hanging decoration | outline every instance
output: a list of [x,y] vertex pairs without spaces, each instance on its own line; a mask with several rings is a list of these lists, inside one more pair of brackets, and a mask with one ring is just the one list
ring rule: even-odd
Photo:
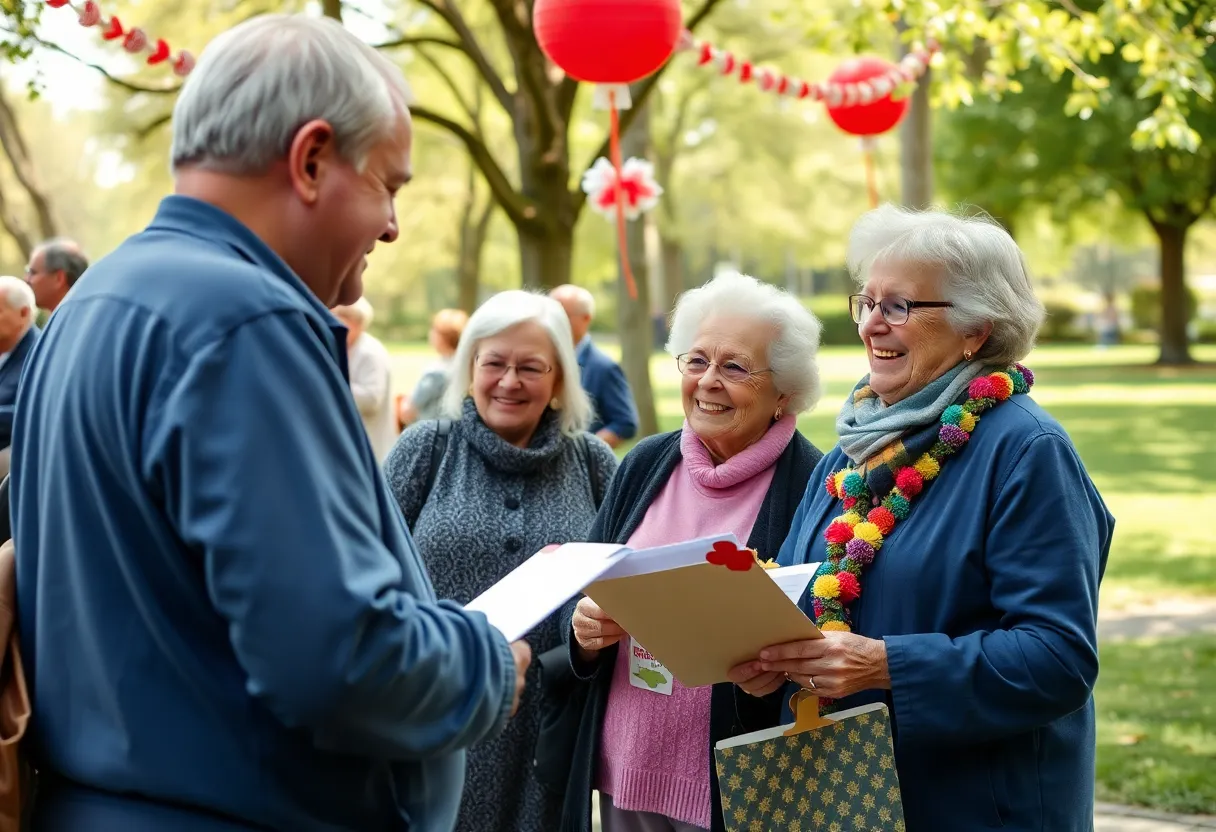
[[602,157],[583,174],[582,189],[588,195],[590,209],[610,219],[615,219],[619,204],[627,220],[633,221],[656,206],[663,190],[654,177],[653,165],[644,159],[630,158],[623,163],[619,173],[609,160]]
[[754,84],[762,91],[797,100],[823,101],[829,108],[848,108],[870,104],[914,84],[926,71],[932,57],[940,48],[932,41],[925,47],[912,50],[897,65],[869,58],[884,65],[884,72],[855,79],[836,75],[851,62],[847,61],[825,82],[809,82],[765,68],[758,68],[751,62],[696,38],[685,30],[679,44],[681,50],[697,53],[698,66],[711,68],[744,84]]
[[[610,162],[615,174],[615,182],[625,183],[620,150],[619,110],[631,107],[628,85],[656,71],[671,57],[680,41],[682,30],[682,15],[679,0],[535,0],[532,16],[533,29],[541,49],[550,60],[572,78],[597,85],[594,101],[597,108],[609,110],[610,123]],[[626,241],[626,196],[624,187],[612,187],[622,270],[630,298],[637,299],[637,289],[629,263]]]
[[879,58],[867,56],[846,60],[823,82],[809,82],[761,68],[707,42],[697,40],[685,31],[680,48],[698,53],[698,65],[712,68],[745,84],[754,83],[760,90],[788,98],[823,102],[831,119],[842,131],[861,137],[869,198],[872,207],[877,207],[879,200],[875,159],[876,137],[896,127],[907,112],[909,96],[917,81],[924,75],[938,46],[935,42],[911,51],[897,65]]
[[165,64],[170,67],[177,76],[184,77],[190,73],[195,65],[195,58],[190,52],[182,50],[174,54],[168,42],[161,38],[152,39],[139,27],[125,27],[118,17],[104,15],[96,0],[86,0],[82,3],[71,0],[46,0],[46,4],[53,8],[69,8],[77,13],[79,23],[85,27],[99,27],[104,40],[119,43],[125,51],[137,55],[146,55],[146,64],[151,65]]

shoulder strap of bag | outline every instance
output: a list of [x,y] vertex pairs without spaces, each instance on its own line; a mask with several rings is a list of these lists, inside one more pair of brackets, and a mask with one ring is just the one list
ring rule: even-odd
[[452,419],[442,418],[437,420],[436,430],[433,440],[430,462],[424,488],[419,505],[419,511],[426,503],[434,484],[438,469],[445,454],[453,424]]

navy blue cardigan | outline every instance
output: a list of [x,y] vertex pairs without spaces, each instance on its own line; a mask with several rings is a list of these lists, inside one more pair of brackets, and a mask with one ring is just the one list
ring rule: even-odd
[[[643,439],[625,458],[614,477],[588,537],[591,542],[626,543],[682,458],[679,431]],[[561,825],[561,832],[588,832],[591,828],[591,791],[617,646],[604,649],[591,673],[577,658],[571,628],[575,600],[563,609],[562,631],[575,672],[584,674],[587,698],[569,772]],[[747,545],[766,559],[776,557],[788,533],[807,481],[822,453],[797,432],[777,462],[771,484],[760,509]],[[710,720],[710,771],[713,772],[712,747],[717,740],[776,725],[781,703],[776,696],[763,700],[746,696],[727,683],[712,686]],[[724,832],[716,778],[711,777],[714,810],[712,830]]]
[[[1114,523],[1062,427],[1026,395],[1018,395],[983,416],[971,440],[914,502],[909,517],[897,526],[862,579],[863,593],[853,607],[854,631],[886,642],[892,691],[868,691],[842,700],[843,708],[884,700],[892,710],[896,762],[909,832],[966,832],[997,827],[1015,832],[1092,832],[1095,766],[1095,714],[1091,693],[1098,671],[1096,624],[1099,583],[1104,570]],[[824,530],[842,509],[822,486],[828,474],[846,465],[842,451],[834,448],[815,470],[780,560],[783,565],[823,561],[825,555]]]

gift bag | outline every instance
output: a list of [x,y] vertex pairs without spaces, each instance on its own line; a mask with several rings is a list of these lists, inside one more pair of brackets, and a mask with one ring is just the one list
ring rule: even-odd
[[721,793],[723,819],[728,832],[861,832],[901,832],[905,829],[899,785],[894,762],[889,713],[884,704],[875,704],[821,717],[818,698],[811,691],[800,691],[790,700],[796,723],[723,740],[715,745],[716,771]]

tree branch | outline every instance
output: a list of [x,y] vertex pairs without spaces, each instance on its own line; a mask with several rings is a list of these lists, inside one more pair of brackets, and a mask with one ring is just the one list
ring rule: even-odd
[[141,141],[146,139],[159,128],[171,121],[173,112],[169,110],[157,116],[143,126],[136,128],[136,137]]
[[413,106],[410,111],[415,118],[444,129],[459,139],[465,146],[470,156],[482,173],[494,198],[515,225],[531,224],[537,221],[538,211],[532,201],[519,193],[511,183],[483,141],[464,125],[425,107]]
[[4,95],[0,92],[0,143],[22,188],[26,191],[38,219],[38,231],[45,238],[57,236],[58,228],[49,198],[38,181],[38,177],[15,115]]
[[[35,34],[27,36],[41,46],[61,54],[97,72],[113,84],[134,93],[146,93],[160,95],[169,95],[176,94],[181,88],[180,84],[169,86],[149,86],[117,77],[104,68],[80,57],[54,42],[44,40]],[[17,34],[8,29],[2,29],[11,34]]]
[[[664,74],[674,61],[669,59],[662,67],[631,89],[632,105],[631,109],[623,111],[620,115],[619,129],[621,136],[625,134]],[[691,32],[708,17],[721,0],[703,0],[700,8],[688,19],[685,28]],[[586,195],[580,187],[572,191],[573,206],[576,217],[586,202]],[[590,163],[583,168],[587,168],[599,158],[609,154],[609,140],[606,139],[591,157]]]
[[436,13],[452,30],[458,37],[463,50],[474,64],[499,103],[508,114],[514,117],[514,101],[513,97],[496,71],[457,7],[454,0],[417,0],[417,2]]
[[1,188],[0,190],[0,222],[8,233],[13,239],[22,253],[24,259],[28,262],[34,247],[34,242],[24,224],[8,203]]
[[407,36],[403,35],[392,40],[372,45],[376,50],[385,50],[403,47],[411,47],[429,45],[442,46],[465,54],[463,45],[458,41],[442,37],[425,35]]
[[478,114],[466,99],[453,78],[443,67],[435,57],[421,47],[415,50],[417,55],[430,66],[435,73],[445,84],[449,89],[454,99],[474,126],[474,134],[482,138]]

